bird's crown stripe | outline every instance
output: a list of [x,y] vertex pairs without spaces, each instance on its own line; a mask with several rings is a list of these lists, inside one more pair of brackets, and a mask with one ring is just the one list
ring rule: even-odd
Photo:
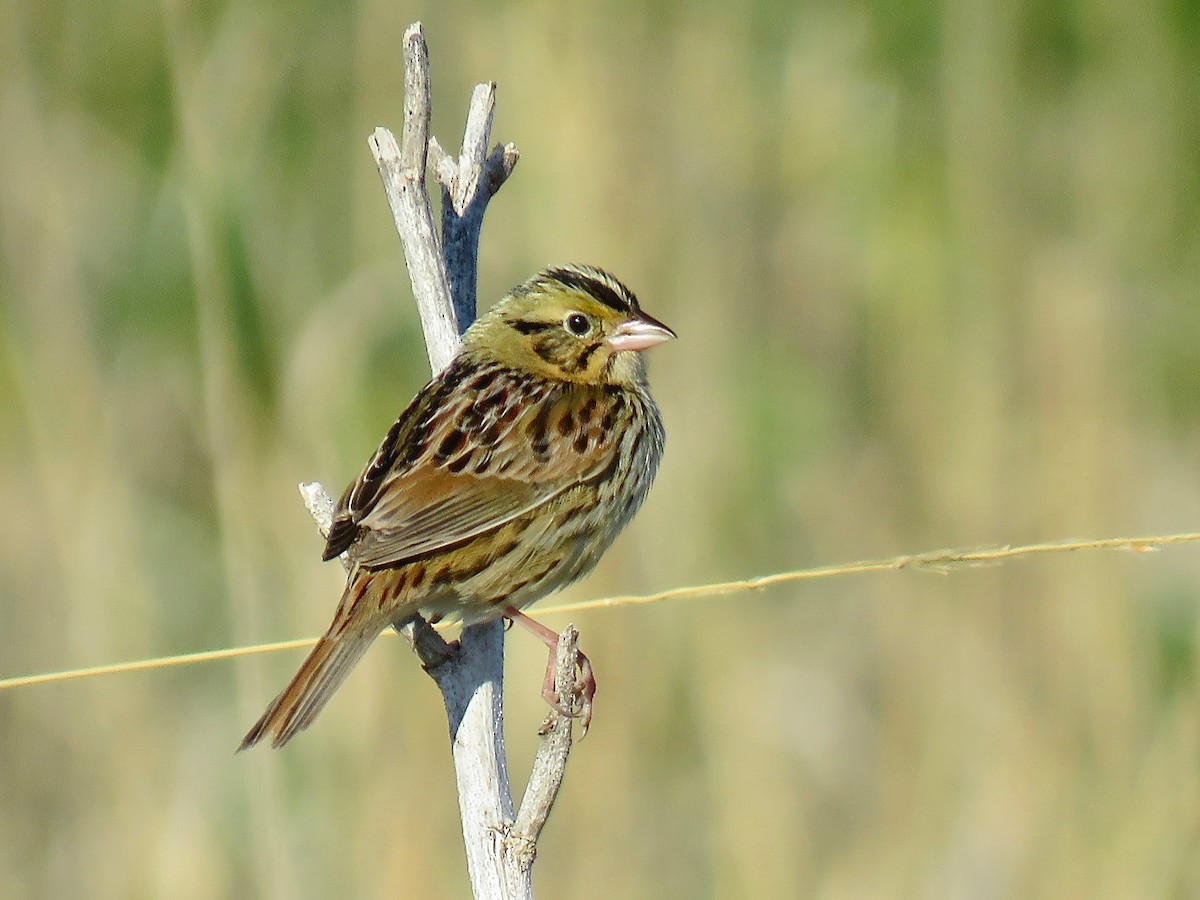
[[551,269],[545,275],[565,285],[585,293],[609,307],[620,312],[627,312],[636,306],[636,299],[625,289],[600,270],[588,271],[572,267]]

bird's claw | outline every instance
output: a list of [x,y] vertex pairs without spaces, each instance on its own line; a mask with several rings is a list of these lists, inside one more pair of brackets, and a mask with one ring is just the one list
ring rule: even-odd
[[551,657],[543,692],[543,697],[552,709],[568,719],[579,719],[581,726],[580,740],[586,736],[592,719],[593,709],[593,699],[596,692],[596,682],[590,661],[584,653],[578,652],[577,666],[579,675],[572,688],[569,704],[565,704],[555,689],[554,681],[553,656]]

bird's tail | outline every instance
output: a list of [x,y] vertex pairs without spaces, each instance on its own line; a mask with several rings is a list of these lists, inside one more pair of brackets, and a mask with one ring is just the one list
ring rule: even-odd
[[346,678],[378,634],[381,628],[361,629],[347,629],[338,634],[336,626],[319,640],[290,682],[276,698],[246,735],[239,748],[239,752],[253,746],[266,736],[270,735],[272,748],[280,748],[300,731],[308,727]]

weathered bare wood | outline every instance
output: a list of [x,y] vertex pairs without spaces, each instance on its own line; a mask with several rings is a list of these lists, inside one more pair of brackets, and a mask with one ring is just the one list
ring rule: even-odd
[[[552,708],[540,730],[541,738],[525,793],[515,821],[507,839],[507,854],[517,866],[529,870],[535,861],[538,839],[554,805],[565,774],[566,765],[573,741],[573,721]],[[565,700],[574,697],[578,659],[578,632],[572,624],[560,633],[555,660],[555,687],[557,695]]]
[[[404,39],[405,81],[404,126],[400,142],[386,129],[378,127],[369,139],[402,244],[424,330],[431,367],[435,373],[448,364],[457,348],[459,333],[475,320],[478,244],[487,203],[510,175],[520,155],[513,144],[498,145],[488,152],[495,101],[495,84],[477,85],[472,96],[459,158],[449,157],[429,134],[431,103],[428,54],[419,22],[407,28]],[[442,694],[448,718],[468,867],[475,898],[532,898],[531,870],[539,836],[561,784],[571,743],[572,720],[552,710],[542,730],[542,739],[520,813],[514,811],[504,749],[502,697],[504,629],[501,621],[465,628],[457,645],[449,644],[418,615],[396,627],[408,637]],[[556,683],[560,698],[572,697],[577,659],[577,632],[570,626],[560,639],[557,657]],[[322,534],[329,532],[334,501],[319,483],[301,485],[301,493]],[[443,191],[442,234],[435,232],[425,178],[427,164],[433,168]]]

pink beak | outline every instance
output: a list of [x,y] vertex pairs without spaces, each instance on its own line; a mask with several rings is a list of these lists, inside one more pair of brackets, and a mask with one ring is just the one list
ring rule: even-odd
[[672,329],[639,310],[636,318],[630,319],[618,325],[612,336],[608,338],[608,342],[616,351],[639,351],[648,349],[676,337]]

